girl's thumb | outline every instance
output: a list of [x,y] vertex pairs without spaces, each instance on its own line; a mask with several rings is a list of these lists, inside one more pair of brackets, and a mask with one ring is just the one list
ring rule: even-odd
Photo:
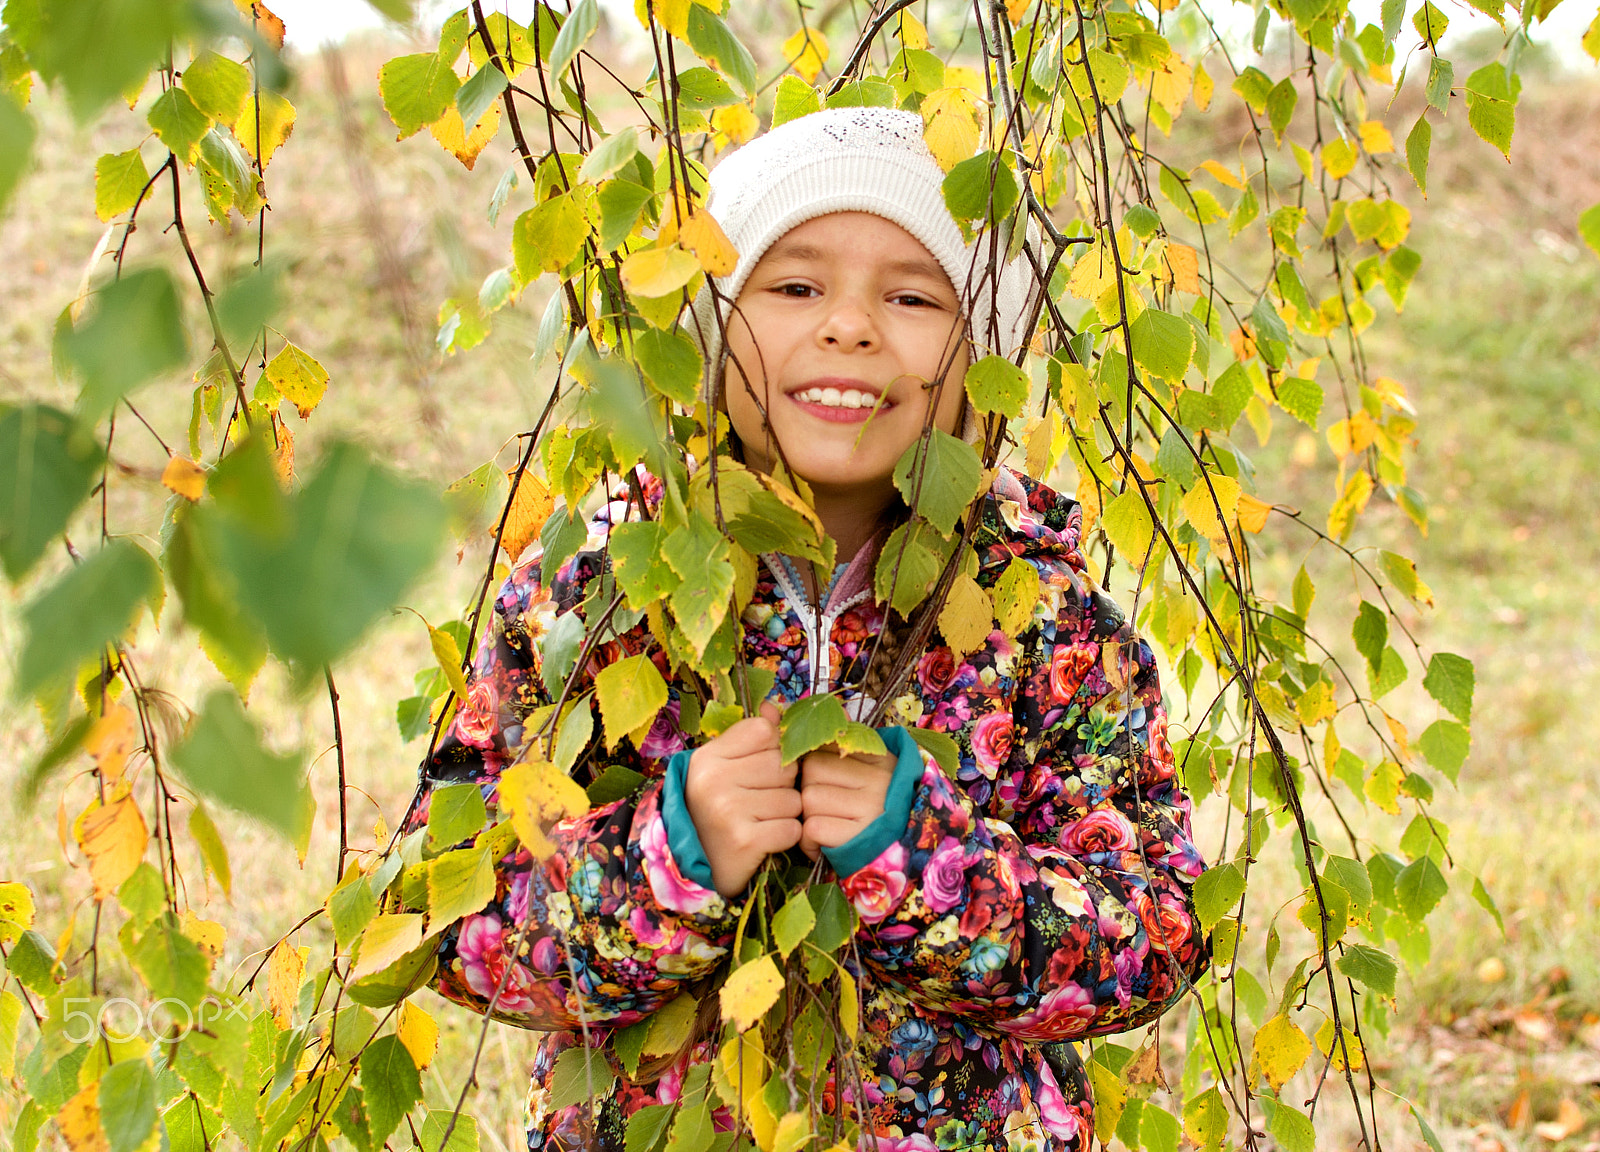
[[776,726],[780,723],[781,712],[776,703],[769,699],[763,701],[758,710],[758,715]]

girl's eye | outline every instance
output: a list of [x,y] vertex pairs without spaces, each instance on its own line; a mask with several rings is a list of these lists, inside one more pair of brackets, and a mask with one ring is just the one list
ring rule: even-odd
[[812,286],[801,283],[789,283],[777,286],[775,291],[782,295],[798,298],[808,298],[817,292]]
[[937,303],[917,294],[903,293],[892,298],[895,303],[910,306],[916,306],[937,307]]

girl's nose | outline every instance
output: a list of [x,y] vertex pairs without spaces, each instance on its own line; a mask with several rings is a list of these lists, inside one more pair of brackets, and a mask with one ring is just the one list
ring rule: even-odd
[[874,349],[878,343],[875,321],[868,309],[854,300],[841,300],[826,314],[816,336],[820,344],[831,349],[849,351]]

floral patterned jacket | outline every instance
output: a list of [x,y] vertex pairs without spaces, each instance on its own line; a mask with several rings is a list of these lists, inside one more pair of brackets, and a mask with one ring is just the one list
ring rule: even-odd
[[[996,631],[966,660],[931,645],[891,711],[897,720],[950,735],[961,753],[955,780],[919,754],[913,760],[904,829],[839,882],[860,915],[861,1062],[868,1118],[882,1152],[942,1149],[1089,1150],[1093,1124],[1086,1079],[1070,1041],[1127,1030],[1155,1019],[1206,967],[1210,951],[1193,911],[1190,889],[1205,866],[1191,839],[1189,801],[1178,789],[1153,655],[1113,602],[1084,577],[1078,505],[1035,482],[1001,469],[986,500],[976,541],[985,587],[1018,555],[1038,569],[1042,593],[1018,640]],[[500,861],[495,900],[445,931],[435,985],[445,997],[481,1011],[510,966],[497,1017],[545,1032],[531,1090],[530,1148],[622,1148],[626,1119],[645,1104],[673,1102],[691,1064],[712,1059],[716,1042],[708,1039],[650,1085],[622,1082],[592,1119],[586,1105],[550,1108],[547,1087],[556,1057],[587,1030],[593,1044],[656,1011],[715,967],[729,946],[744,899],[723,899],[672,853],[685,830],[667,828],[664,765],[683,747],[676,691],[637,751],[625,742],[604,759],[644,773],[648,782],[632,795],[555,826],[559,852],[538,867],[523,850]],[[604,567],[606,521],[626,510],[614,503],[597,518],[587,544],[544,589],[537,562],[520,564],[500,591],[467,698],[424,773],[424,785],[478,781],[492,806],[499,772],[516,758],[527,714],[550,699],[540,677],[540,639],[560,612],[575,609]],[[746,658],[776,673],[775,694],[791,701],[819,689],[856,697],[861,664],[884,615],[870,594],[870,562],[840,570],[820,607],[811,605],[785,559],[768,555],[742,622]],[[643,623],[596,650],[581,680],[627,654],[659,651]],[[411,825],[426,820],[426,796]]]

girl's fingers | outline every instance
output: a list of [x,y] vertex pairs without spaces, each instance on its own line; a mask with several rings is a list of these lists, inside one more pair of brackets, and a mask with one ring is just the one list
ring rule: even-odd
[[820,848],[833,848],[844,844],[858,834],[863,826],[861,822],[830,816],[807,816],[799,840],[800,846],[810,858],[815,859]]
[[883,796],[860,789],[841,788],[832,785],[808,784],[800,794],[803,810],[807,819],[815,817],[835,817],[856,820],[872,820],[883,810]]
[[787,851],[801,841],[803,827],[801,821],[797,819],[760,820],[755,824],[751,842],[763,856]]
[[823,752],[813,752],[804,758],[801,766],[802,776],[806,783],[817,782],[849,787],[861,787],[878,780],[886,781],[892,777],[896,763],[895,758],[888,756],[844,756]]
[[743,795],[750,816],[761,821],[786,819],[790,820],[797,819],[802,815],[803,805],[801,794],[793,788],[747,789]]

